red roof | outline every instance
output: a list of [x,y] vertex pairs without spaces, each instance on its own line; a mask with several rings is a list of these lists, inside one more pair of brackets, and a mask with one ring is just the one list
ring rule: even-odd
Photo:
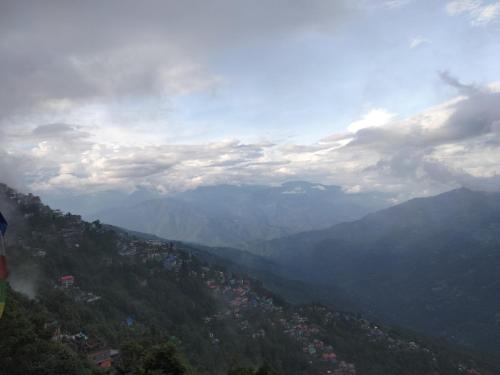
[[112,366],[111,351],[109,349],[103,350],[102,350],[88,354],[88,358],[101,368],[108,368]]
[[66,275],[61,277],[61,281],[65,281],[74,280],[74,276],[70,275]]

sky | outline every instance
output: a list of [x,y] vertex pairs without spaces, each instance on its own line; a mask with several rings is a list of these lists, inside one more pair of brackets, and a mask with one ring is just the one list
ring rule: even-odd
[[118,191],[130,193],[138,189],[149,189],[166,194],[207,184],[277,184],[295,179],[342,186],[347,192],[388,191],[401,199],[434,194],[461,186],[494,191],[500,189],[500,1],[476,0],[252,0],[161,0],[91,0],[83,2],[56,0],[1,0],[0,13],[0,180],[24,191],[32,191],[40,195],[81,194]]

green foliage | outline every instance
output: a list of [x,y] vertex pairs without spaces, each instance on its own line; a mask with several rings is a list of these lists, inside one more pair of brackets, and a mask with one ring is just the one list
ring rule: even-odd
[[276,371],[270,366],[266,364],[264,364],[256,371],[256,375],[282,375],[280,372]]
[[152,347],[147,350],[144,356],[144,368],[146,374],[150,374],[181,375],[190,373],[186,360],[178,353],[176,348],[171,344],[161,344]]
[[175,346],[171,343],[166,343],[148,346],[135,342],[129,342],[122,347],[123,369],[126,374],[135,375],[186,375],[193,373],[186,359],[180,354]]
[[78,375],[91,373],[90,367],[72,351],[57,343],[50,341],[51,334],[43,327],[47,317],[47,312],[37,303],[29,300],[17,293],[10,291],[8,297],[8,303],[3,317],[0,321],[0,373],[11,375],[59,375]]
[[255,375],[255,370],[251,368],[236,368],[228,371],[227,375]]
[[247,368],[239,367],[231,369],[228,371],[227,375],[281,375],[281,373],[272,369],[269,365],[265,364],[258,368],[259,369]]
[[361,220],[340,224],[325,230],[307,232],[262,244],[264,250],[288,269],[291,277],[332,287],[339,287],[348,293],[361,310],[370,311],[391,321],[429,335],[437,336],[445,334],[447,338],[468,346],[495,354],[500,351],[500,332],[499,315],[500,307],[498,273],[500,266],[500,193],[477,192],[464,189],[459,189],[433,197],[416,199],[367,216]]

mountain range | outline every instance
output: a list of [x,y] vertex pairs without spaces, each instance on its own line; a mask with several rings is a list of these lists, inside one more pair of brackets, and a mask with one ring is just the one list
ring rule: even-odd
[[[500,303],[496,297],[500,292],[500,282],[497,275],[500,265],[500,194],[462,189],[450,191],[433,197],[419,198],[390,207],[390,196],[377,194],[347,194],[337,187],[301,182],[294,182],[275,187],[226,185],[200,188],[169,198],[157,199],[105,211],[95,216],[117,225],[170,238],[209,245],[205,250],[222,259],[227,259],[275,287],[278,292],[296,301],[320,301],[351,310],[361,311],[370,316],[469,346],[496,353],[500,348]],[[294,280],[295,286],[282,282],[286,280]]]
[[340,289],[360,306],[363,311],[384,317],[390,321],[433,335],[446,337],[460,343],[497,353],[500,349],[500,233],[500,193],[492,193],[459,189],[433,197],[416,199],[370,214],[359,220],[336,225],[324,230],[306,232],[262,243],[258,248],[261,254],[285,268],[289,275],[304,281],[333,286]]
[[379,193],[346,193],[340,187],[304,182],[290,182],[279,186],[237,185],[222,185],[203,187],[173,195],[167,198],[148,200],[140,203],[120,206],[103,210],[89,216],[90,219],[98,219],[104,222],[129,229],[153,234],[166,238],[214,246],[226,246],[252,250],[259,241],[277,238],[307,230],[326,228],[334,224],[359,218],[370,212],[392,205],[391,195]]
[[10,223],[7,245],[12,274],[9,282],[17,291],[9,289],[5,315],[0,321],[0,349],[3,355],[0,373],[17,374],[102,374],[111,372],[129,374],[256,374],[251,368],[265,363],[257,374],[297,374],[380,375],[384,374],[433,375],[473,374],[494,375],[500,371],[497,360],[406,331],[371,322],[359,315],[337,310],[318,304],[294,305],[268,290],[260,281],[229,269],[227,262],[220,263],[217,257],[201,254],[207,250],[176,242],[160,241],[148,235],[133,234],[95,222],[84,222],[79,216],[53,211],[34,196],[20,194],[0,184],[0,208],[7,216]]

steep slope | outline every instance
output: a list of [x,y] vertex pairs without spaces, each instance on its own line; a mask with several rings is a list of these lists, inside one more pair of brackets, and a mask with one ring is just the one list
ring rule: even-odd
[[302,182],[291,182],[278,187],[244,185],[240,186],[223,185],[200,188],[163,199],[152,200],[142,203],[99,212],[91,217],[101,221],[134,230],[155,234],[162,237],[217,246],[225,246],[238,247],[252,250],[255,242],[262,240],[275,238],[306,230],[324,228],[337,223],[362,217],[366,213],[389,206],[388,196],[380,194],[347,194],[338,187]]
[[[198,258],[208,263],[224,267],[228,271],[246,275],[262,282],[265,288],[294,304],[317,302],[324,303],[335,306],[339,309],[358,313],[359,309],[340,289],[330,285],[327,286],[299,281],[290,276],[287,268],[263,256],[256,255],[249,252],[233,248],[213,247],[190,244],[189,251]],[[167,240],[157,236],[145,233],[133,231],[110,225],[103,225],[120,233],[127,233],[138,238],[155,242],[186,246],[180,242]]]
[[[197,258],[189,246],[145,240],[93,223],[86,223],[77,216],[60,214],[51,210],[35,197],[21,195],[3,186],[0,191],[7,199],[0,199],[0,210],[7,213],[10,222],[8,248],[12,269],[11,283],[17,289],[36,295],[36,303],[20,311],[37,327],[44,327],[44,341],[49,333],[55,346],[50,350],[67,369],[66,374],[82,373],[82,361],[95,361],[91,371],[100,373],[98,358],[103,353],[109,353],[112,367],[134,375],[140,359],[133,356],[146,344],[160,349],[164,343],[175,344],[186,354],[197,374],[224,374],[235,362],[247,367],[265,362],[286,374],[319,374],[332,373],[337,375],[420,374],[448,375],[460,373],[489,375],[498,374],[500,369],[494,361],[408,333],[373,324],[356,315],[331,310],[319,305],[293,306],[269,292],[257,281],[214,264],[207,264]],[[22,361],[27,339],[13,335],[0,335],[0,348],[12,343],[17,347],[9,349],[14,361]],[[12,317],[20,312],[15,295],[10,295],[6,313],[7,321],[0,321],[0,326],[13,323]],[[30,316],[40,309],[46,311],[41,316]],[[117,356],[110,348],[121,349],[121,358]],[[33,371],[27,369],[26,374],[36,373],[37,359]],[[147,355],[144,363],[151,364],[151,356]],[[69,355],[55,355],[67,351]]]
[[1,362],[0,373],[9,375],[42,374],[48,375],[53,374],[80,374],[90,373],[90,364],[69,348],[56,341],[52,340],[52,331],[44,324],[49,317],[46,310],[39,304],[19,294],[9,290],[8,301],[8,307],[5,314],[0,321],[0,330],[1,334],[0,343]]
[[392,321],[418,329],[427,333],[452,338],[458,342],[498,352],[500,347],[500,282],[500,194],[460,189],[429,198],[417,199],[367,216],[355,222],[340,224],[327,230],[304,233],[263,244],[261,250],[306,280],[335,285],[347,292],[364,310],[389,317]]

